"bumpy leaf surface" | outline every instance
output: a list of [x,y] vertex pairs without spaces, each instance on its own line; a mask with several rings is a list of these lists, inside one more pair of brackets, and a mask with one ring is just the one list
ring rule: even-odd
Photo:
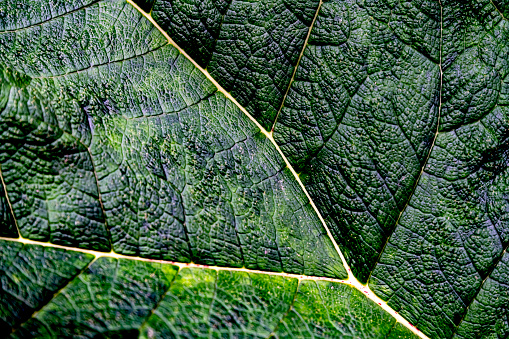
[[276,118],[289,84],[310,27],[319,5],[319,0],[263,0],[259,1],[227,0],[136,0],[140,4],[170,36],[182,48],[202,67],[206,67],[210,74],[246,108],[260,123],[265,129],[270,129]]
[[[172,39],[207,71],[203,72],[175,48],[137,8],[122,0],[84,1],[7,1],[0,2],[0,235],[0,330],[16,338],[48,337],[125,338],[191,337],[406,338],[414,335],[356,289],[339,281],[348,276],[332,240],[276,148],[260,129],[206,77],[207,72],[267,129],[274,128],[274,139],[299,176],[355,276],[424,333],[434,338],[503,338],[508,336],[509,259],[505,251],[508,242],[509,48],[509,4],[501,0],[418,0],[410,1],[338,0],[323,1],[135,0]],[[197,267],[195,263],[220,267]]]
[[3,185],[0,188],[0,236],[5,237],[11,237],[15,238],[19,236],[11,213],[9,204],[5,192]]
[[[120,0],[75,3],[28,1],[22,4],[2,3],[0,26],[0,180],[1,237],[0,244],[0,327],[3,334],[15,338],[38,338],[227,337],[293,337],[306,327],[306,336],[351,336],[367,338],[412,337],[394,318],[357,290],[340,282],[348,275],[335,248],[314,210],[273,144],[243,112],[221,92],[131,4]],[[218,265],[222,270],[197,268],[195,264]],[[168,262],[192,263],[193,268],[179,268]],[[330,314],[330,320],[315,313],[315,309]],[[227,267],[243,267],[242,271],[230,271]],[[253,268],[269,273],[252,273]],[[316,300],[310,310],[309,301]]]
[[0,279],[1,283],[0,292],[0,328],[2,336],[6,336],[13,327],[17,327],[31,317],[34,311],[50,301],[56,293],[81,272],[93,258],[92,255],[40,246],[29,245],[8,241],[0,241],[0,252],[1,256],[0,269]]
[[[12,307],[2,309],[1,318],[7,326],[4,333],[8,333],[9,325],[19,324],[27,319],[35,309],[42,308],[12,334],[12,338],[156,338],[264,338],[272,334],[275,338],[316,337],[397,338],[411,338],[412,334],[392,317],[355,289],[344,284],[324,281],[301,280],[267,274],[197,268],[181,268],[168,264],[127,259],[99,258],[91,263],[91,256],[76,252],[39,246],[24,245],[9,241],[1,241],[0,246],[3,254],[0,269],[4,282],[0,291],[1,301]],[[44,305],[53,294],[60,287],[53,300]],[[27,275],[34,280],[25,280]]]
[[263,136],[254,124],[175,48],[131,5],[123,1],[98,3],[32,27],[1,33],[3,62],[3,110],[0,116],[0,161],[3,178],[21,235],[25,238],[80,248],[151,258],[224,266],[241,267],[340,278],[346,276],[339,257],[307,200],[269,140]]
[[325,2],[322,6],[274,132],[275,139],[298,172],[342,249],[350,266],[361,282],[369,282],[369,286],[392,307],[429,336],[436,338],[489,338],[507,336],[505,320],[507,287],[507,268],[502,257],[509,242],[508,159],[509,134],[508,87],[509,24],[505,15],[507,4],[502,1],[337,1]]

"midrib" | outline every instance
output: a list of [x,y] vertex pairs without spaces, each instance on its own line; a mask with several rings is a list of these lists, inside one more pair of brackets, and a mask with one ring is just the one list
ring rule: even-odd
[[193,268],[210,269],[220,271],[232,271],[279,276],[290,278],[295,278],[299,280],[303,280],[326,281],[338,283],[350,284],[350,280],[344,280],[326,277],[302,275],[280,272],[275,272],[242,268],[207,265],[192,263],[177,262],[168,260],[162,260],[145,258],[136,256],[132,256],[115,253],[114,251],[108,252],[103,252],[78,248],[69,246],[57,245],[52,243],[32,240],[20,237],[18,238],[12,238],[0,237],[0,241],[5,241],[16,242],[24,244],[55,248],[88,254],[95,256],[93,261],[103,257],[118,259],[134,260],[178,266],[180,268]]

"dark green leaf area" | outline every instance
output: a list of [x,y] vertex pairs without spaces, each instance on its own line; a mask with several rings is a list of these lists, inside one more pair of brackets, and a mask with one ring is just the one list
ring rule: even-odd
[[509,184],[507,130],[509,126],[509,111],[506,107],[500,106],[478,122],[461,127],[452,132],[439,133],[427,166],[412,197],[371,278],[370,285],[380,296],[389,299],[389,304],[433,337],[450,337],[487,276],[493,270],[509,241],[509,226],[508,222],[509,200],[507,196],[507,188]]
[[34,312],[42,307],[52,299],[54,294],[81,272],[92,259],[91,255],[48,247],[25,245],[15,242],[0,241],[0,332],[2,337],[10,333],[12,329],[29,319]]
[[131,260],[107,258],[99,258],[84,272],[61,291],[39,312],[12,335],[13,338],[99,338],[103,339],[126,338],[137,338],[138,330],[162,296],[169,287],[178,270],[175,266]]
[[426,334],[435,338],[451,338],[481,287],[482,282],[495,269],[509,241],[507,186],[509,182],[509,113],[508,109],[509,29],[502,2],[482,1],[412,1],[408,2],[376,1],[337,1],[324,2],[321,9],[275,130],[275,139],[298,172],[341,247],[355,275],[362,281],[370,280],[370,286],[397,311]]
[[[501,12],[496,8],[494,1],[488,0],[470,0],[456,1],[448,0],[442,2],[442,67],[444,71],[464,53],[477,46],[480,53],[484,54],[492,52],[497,53],[506,48],[505,44],[499,45],[492,51],[485,50],[481,50],[481,46],[486,43],[486,39],[490,40],[494,35],[504,40],[504,37],[496,27],[503,23],[504,19]],[[484,59],[487,62],[495,62],[495,60]],[[444,78],[444,86],[446,86],[447,82]]]
[[440,122],[440,131],[448,131],[456,129],[462,126],[474,123],[480,120],[499,105],[504,106],[508,104],[509,80],[507,76],[509,69],[509,24],[496,9],[490,1],[467,1],[462,4],[452,1],[445,4],[443,9],[444,23],[443,39],[444,47],[444,54],[442,62],[443,76],[442,103]]
[[[30,28],[1,35],[10,43],[3,46],[6,57],[0,61],[3,76],[0,103],[6,103],[0,115],[0,165],[15,217],[23,237],[63,245],[149,258],[224,266],[243,267],[301,274],[344,278],[346,272],[337,253],[309,202],[269,139],[186,58],[170,45],[166,45],[160,33],[133,7],[119,0],[103,2]],[[80,49],[72,49],[87,33],[88,26],[71,25],[74,19],[91,16],[87,22],[97,30],[94,35],[111,35],[107,48],[101,40]],[[45,44],[34,45],[19,57],[20,47],[37,31],[45,31]],[[66,62],[66,52],[78,53],[75,63]],[[49,34],[53,25],[61,34]],[[115,28],[120,25],[130,36]]]
[[505,252],[503,257],[491,275],[484,283],[476,298],[470,306],[466,314],[455,335],[455,338],[505,338],[509,336],[509,325],[506,320],[509,315],[509,255]]
[[150,13],[154,4],[155,0],[135,0],[134,3],[136,3],[141,9],[147,13]]
[[[298,172],[343,251],[356,277],[362,282],[366,282],[412,191],[430,148],[438,120],[440,77],[438,62],[440,30],[439,5],[427,1],[396,3],[381,1],[338,1],[326,1],[321,8],[293,83],[274,131],[275,139]],[[412,31],[414,27],[420,27],[426,32]]]
[[174,1],[156,0],[151,14],[155,20],[170,36],[181,47],[201,66],[207,69],[218,82],[223,87],[260,122],[263,127],[270,130],[289,84],[301,50],[319,3],[315,0],[294,1],[290,0],[266,0],[251,2],[233,0],[178,0]]
[[[475,331],[469,338],[487,338],[497,330],[489,316],[481,317],[470,314],[477,305],[486,301],[485,284],[493,280],[493,274],[504,274],[506,269],[500,261],[509,242],[509,200],[507,194],[509,183],[509,144],[508,69],[509,24],[489,1],[479,2],[445,2],[443,8],[443,40],[444,46],[442,104],[439,129],[431,154],[413,194],[370,279],[370,286],[379,295],[388,301],[389,305],[429,336],[435,338],[449,338],[461,331],[464,338],[466,325],[460,324],[463,319],[476,317],[478,326],[484,326],[488,334],[477,336]],[[497,304],[497,296],[493,294],[492,303]]]
[[8,202],[3,185],[2,186],[0,181],[0,237],[8,237],[15,238],[19,236]]
[[[170,1],[162,0],[155,0],[151,9],[151,15],[154,19],[169,35],[178,45],[182,48],[201,66],[205,68],[207,67],[215,51],[216,43],[221,31],[224,17],[227,12],[232,0],[174,0]],[[138,0],[137,2],[141,7],[141,0]]]

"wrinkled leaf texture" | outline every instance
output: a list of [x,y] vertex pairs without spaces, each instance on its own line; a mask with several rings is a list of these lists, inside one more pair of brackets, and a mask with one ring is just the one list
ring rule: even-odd
[[[131,4],[121,0],[25,1],[0,1],[0,280],[0,331],[13,338],[87,338],[226,337],[409,338],[415,335],[358,290],[340,281],[349,277],[331,238],[285,161],[263,131]],[[509,336],[509,257],[505,252],[509,241],[509,107],[509,4],[504,0],[333,0],[320,2],[315,0],[137,0],[137,4],[200,66],[269,132],[300,178],[355,277],[430,338],[505,338]]]

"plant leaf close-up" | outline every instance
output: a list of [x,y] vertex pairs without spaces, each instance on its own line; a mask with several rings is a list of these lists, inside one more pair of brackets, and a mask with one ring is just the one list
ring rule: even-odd
[[509,106],[509,2],[502,0],[87,0],[0,0],[0,338],[509,338],[509,332]]

